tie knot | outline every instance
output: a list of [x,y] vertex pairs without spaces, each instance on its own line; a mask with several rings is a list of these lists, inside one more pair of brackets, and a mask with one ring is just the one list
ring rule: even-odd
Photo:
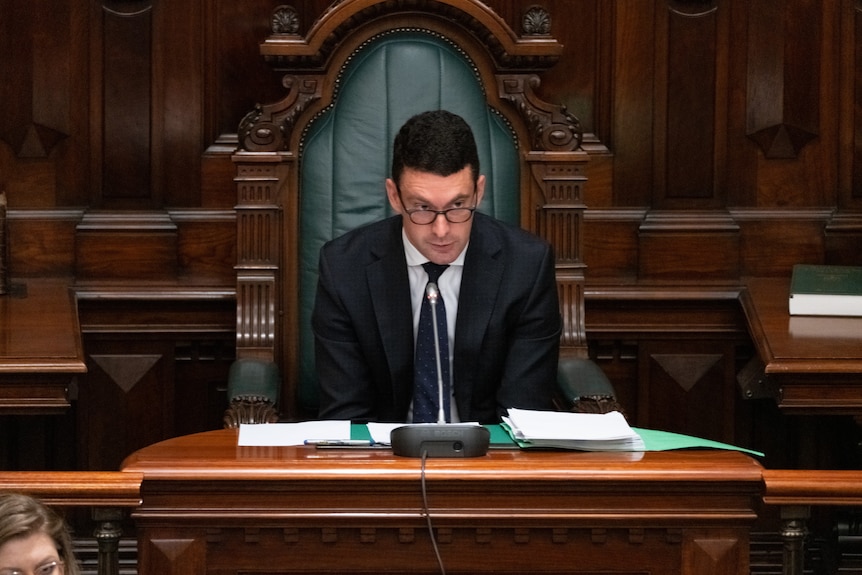
[[437,282],[440,276],[449,266],[445,265],[436,264],[431,262],[427,262],[423,264],[423,268],[424,268],[429,277],[429,282]]

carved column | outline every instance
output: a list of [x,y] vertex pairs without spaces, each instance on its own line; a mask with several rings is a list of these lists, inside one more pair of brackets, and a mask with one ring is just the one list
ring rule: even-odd
[[255,153],[239,152],[232,157],[236,167],[237,202],[236,209],[237,233],[237,358],[251,357],[276,361],[277,325],[279,321],[279,286],[281,258],[281,227],[280,188],[287,179],[294,157],[288,153]]
[[561,345],[565,352],[586,356],[586,340],[584,314],[584,275],[585,265],[582,260],[583,242],[583,223],[586,206],[583,202],[582,191],[587,179],[584,172],[584,166],[589,160],[587,153],[582,151],[567,152],[535,152],[528,154],[527,158],[534,180],[539,186],[544,202],[537,210],[535,232],[554,246],[556,258],[556,271],[561,310],[563,317],[563,330]]
[[781,518],[782,522],[781,535],[783,546],[783,575],[802,575],[804,571],[805,542],[808,534],[807,521],[810,516],[810,508],[806,506],[799,506],[789,505],[781,507]]
[[562,354],[587,358],[584,310],[583,222],[586,206],[583,202],[583,188],[586,182],[585,165],[589,160],[588,154],[581,149],[583,134],[580,122],[562,106],[550,104],[538,98],[534,90],[539,84],[538,77],[527,75],[499,75],[498,82],[500,97],[514,104],[530,129],[531,149],[526,158],[540,200],[532,230],[554,246],[556,259],[556,273],[563,321]]
[[97,507],[92,510],[92,516],[98,525],[94,532],[98,547],[98,558],[97,575],[119,575],[119,542],[122,535],[122,521],[124,514],[123,510],[118,508],[103,508]]

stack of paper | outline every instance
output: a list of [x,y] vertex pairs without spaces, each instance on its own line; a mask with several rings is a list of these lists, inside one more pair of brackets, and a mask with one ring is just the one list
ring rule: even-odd
[[503,418],[504,426],[508,427],[514,439],[523,447],[549,447],[588,451],[645,451],[644,441],[628,424],[623,415],[618,411],[602,414],[508,409],[508,417]]

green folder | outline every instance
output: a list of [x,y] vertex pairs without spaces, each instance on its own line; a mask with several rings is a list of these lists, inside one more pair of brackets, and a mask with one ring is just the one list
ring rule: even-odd
[[[706,439],[676,433],[638,428],[631,428],[643,439],[645,446],[645,451],[661,451],[681,449],[702,448],[732,450],[738,451],[761,457],[765,457],[763,453],[753,450]],[[511,447],[532,448],[528,443],[516,442],[503,425],[484,425],[490,432],[490,442],[491,448],[507,448]],[[352,424],[351,429],[351,439],[371,440],[371,436],[365,424]]]

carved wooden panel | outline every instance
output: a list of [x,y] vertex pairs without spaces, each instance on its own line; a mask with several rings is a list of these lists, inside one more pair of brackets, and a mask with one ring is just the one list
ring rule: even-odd
[[101,112],[102,132],[100,167],[102,176],[98,203],[110,206],[120,202],[147,206],[151,204],[152,176],[151,153],[152,143],[150,129],[154,104],[153,97],[153,7],[151,1],[120,2],[113,0],[103,0],[99,5],[101,30],[99,60],[102,91],[97,109]]
[[822,25],[822,2],[795,3],[784,0],[758,0],[750,3],[747,63],[747,135],[756,142],[767,159],[796,158],[806,144],[820,134],[819,95],[821,40],[818,33]]
[[736,391],[734,346],[728,344],[719,345],[714,342],[689,341],[643,342],[640,347],[639,402],[638,421],[645,427],[689,434],[729,443],[734,443],[734,420]]
[[862,107],[862,2],[849,0],[844,3],[844,8],[841,13],[842,21],[847,24],[841,28],[840,44],[844,49],[841,69],[848,72],[847,76],[848,80],[843,92],[848,94],[843,100],[840,113],[849,117],[848,121],[842,123],[842,143],[852,138],[854,144],[850,147],[841,146],[841,156],[849,156],[849,175],[842,174],[842,180],[850,180],[852,206],[858,208],[862,198],[862,128],[862,115],[859,111]]
[[717,1],[695,2],[668,0],[666,7],[660,6],[656,13],[655,82],[655,194],[653,208],[696,207],[714,207],[722,204],[723,187],[718,186],[720,174],[724,168],[723,153],[718,129],[727,113],[726,71],[727,46],[718,40],[726,32],[729,8],[725,2],[719,9]]

